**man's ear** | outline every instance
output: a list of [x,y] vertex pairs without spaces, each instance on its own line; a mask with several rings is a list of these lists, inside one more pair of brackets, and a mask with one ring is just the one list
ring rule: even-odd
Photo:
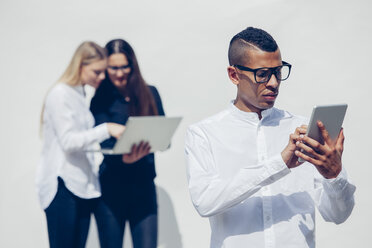
[[239,76],[235,67],[231,66],[228,66],[227,69],[228,75],[233,84],[238,85],[239,83]]

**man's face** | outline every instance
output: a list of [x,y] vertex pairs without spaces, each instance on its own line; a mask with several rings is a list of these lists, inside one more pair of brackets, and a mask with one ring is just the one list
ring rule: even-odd
[[[238,90],[235,105],[241,110],[249,112],[255,112],[259,114],[264,110],[273,107],[277,96],[278,97],[280,81],[278,81],[274,74],[273,74],[268,82],[264,83],[256,83],[255,79],[254,72],[240,70],[237,68],[231,66],[228,68],[229,76],[233,83],[237,85]],[[256,49],[246,49],[245,54],[248,59],[246,61],[242,66],[248,67],[252,69],[267,67],[276,67],[282,65],[280,50],[278,49],[274,52],[267,52]]]

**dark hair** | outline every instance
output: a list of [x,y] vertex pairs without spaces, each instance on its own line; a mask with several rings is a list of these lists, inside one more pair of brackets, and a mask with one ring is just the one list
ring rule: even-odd
[[[157,107],[153,96],[148,86],[142,76],[140,70],[137,60],[136,56],[133,49],[128,42],[122,39],[115,39],[108,42],[105,47],[107,51],[108,56],[118,53],[122,53],[126,56],[130,66],[131,70],[128,76],[126,88],[125,87],[126,96],[130,98],[129,105],[130,111],[130,115],[133,116],[158,115]],[[106,80],[110,81],[109,77],[106,75]]]
[[265,31],[261,29],[249,27],[235,35],[231,40],[229,46],[228,57],[230,65],[239,64],[243,62],[244,53],[246,48],[252,48],[256,47],[263,51],[268,52],[274,52],[278,49],[278,45],[271,35]]

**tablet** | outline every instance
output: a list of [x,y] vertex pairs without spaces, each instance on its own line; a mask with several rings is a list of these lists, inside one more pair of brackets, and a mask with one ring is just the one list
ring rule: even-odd
[[[308,126],[306,135],[311,138],[316,140],[322,144],[324,144],[324,141],[318,126],[317,123],[318,120],[322,121],[325,127],[328,132],[331,140],[337,141],[336,140],[341,129],[347,108],[348,104],[336,104],[334,105],[324,105],[314,106],[310,120]],[[299,157],[300,163],[305,161]]]
[[117,141],[113,149],[102,149],[101,152],[105,154],[122,154],[130,152],[133,144],[138,144],[142,141],[150,143],[151,148],[150,152],[161,151],[168,149],[170,145],[171,139],[180,122],[182,117],[149,116],[140,116],[138,117],[129,117],[128,121],[127,121],[125,130],[121,137]]

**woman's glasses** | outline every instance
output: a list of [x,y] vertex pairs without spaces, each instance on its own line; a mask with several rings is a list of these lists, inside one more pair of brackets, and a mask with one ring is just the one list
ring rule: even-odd
[[108,66],[108,69],[113,72],[116,72],[120,70],[123,71],[131,67],[130,66],[128,63],[127,65],[119,66]]

